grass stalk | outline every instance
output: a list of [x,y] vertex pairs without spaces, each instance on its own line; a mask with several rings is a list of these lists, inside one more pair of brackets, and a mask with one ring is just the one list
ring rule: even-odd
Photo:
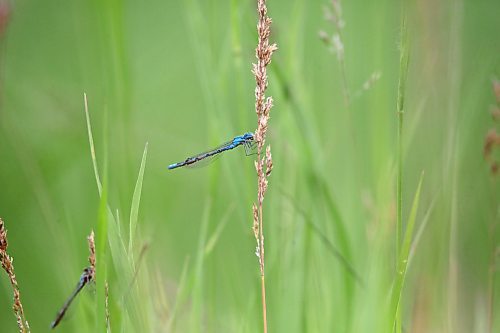
[[[396,236],[396,267],[399,267],[399,259],[401,255],[401,250],[403,231],[402,213],[403,207],[402,197],[403,177],[403,136],[405,91],[409,60],[409,50],[407,29],[406,22],[406,18],[403,13],[400,41],[400,63],[398,89],[397,102],[398,130],[397,128],[397,203]],[[395,327],[395,333],[401,333],[402,329],[401,318],[401,308],[399,305],[396,310]]]
[[267,305],[266,298],[265,277],[265,273],[264,266],[265,262],[264,255],[265,254],[264,249],[264,244],[263,221],[263,211],[262,204],[259,204],[259,245],[260,249],[259,250],[261,262],[260,261],[261,281],[261,296],[263,315],[263,333],[267,333],[267,327],[268,329],[267,320]]
[[263,201],[268,185],[268,177],[270,176],[273,166],[271,151],[270,146],[266,146],[264,156],[264,149],[270,110],[272,108],[273,98],[264,96],[268,85],[267,67],[270,63],[272,54],[277,48],[276,44],[269,44],[270,28],[272,20],[267,15],[267,11],[266,0],[258,0],[257,4],[258,20],[257,28],[258,36],[258,44],[256,50],[257,63],[253,65],[253,72],[255,76],[256,83],[255,94],[256,97],[255,108],[258,120],[258,125],[255,134],[255,140],[257,144],[257,159],[255,163],[258,181],[258,193],[257,204],[253,203],[253,229],[257,244],[256,254],[258,258],[261,278],[261,287],[263,319],[263,332],[266,333],[268,328],[267,319],[266,291],[265,284],[265,271],[264,267],[265,263],[264,238],[263,225]]

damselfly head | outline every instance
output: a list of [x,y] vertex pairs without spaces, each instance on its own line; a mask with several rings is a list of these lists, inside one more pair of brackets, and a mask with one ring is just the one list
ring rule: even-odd
[[248,133],[243,134],[243,139],[246,141],[250,141],[254,139],[254,134],[250,132],[246,132]]

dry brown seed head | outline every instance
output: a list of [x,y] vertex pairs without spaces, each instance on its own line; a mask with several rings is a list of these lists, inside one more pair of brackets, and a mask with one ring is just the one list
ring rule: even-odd
[[92,230],[90,234],[87,238],[89,247],[89,252],[90,252],[88,260],[89,260],[90,265],[88,268],[88,272],[89,280],[91,281],[95,281],[95,268],[96,263],[95,250],[94,231]]
[[255,238],[258,239],[259,237],[259,224],[258,211],[257,207],[254,202],[252,207],[253,211],[253,227],[252,227],[254,234]]
[[7,232],[4,227],[4,223],[2,219],[0,217],[0,251],[6,251],[6,250],[8,246],[7,236]]
[[95,246],[94,235],[94,231],[92,230],[90,234],[87,238],[88,242],[90,255],[89,256],[89,262],[91,266],[95,268],[96,259],[95,258]]
[[266,177],[267,177],[271,174],[273,167],[272,155],[271,153],[270,144],[266,149]]

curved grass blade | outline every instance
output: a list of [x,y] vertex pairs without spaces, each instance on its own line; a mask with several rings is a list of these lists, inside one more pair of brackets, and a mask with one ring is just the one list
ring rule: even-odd
[[139,172],[134,191],[132,200],[130,216],[129,231],[129,255],[132,255],[133,251],[133,243],[135,236],[135,232],[137,227],[139,204],[140,206],[140,201],[142,190],[143,179],[146,161],[148,149],[148,143],[146,143],[143,154],[140,167]]
[[102,191],[102,187],[100,179],[98,170],[96,157],[94,144],[93,137],[90,120],[90,114],[89,116],[87,97],[86,93],[84,93],[84,104],[86,119],[88,136],[91,155],[91,156],[94,172],[95,177],[98,189],[99,195],[101,195]]
[[395,280],[393,285],[390,310],[393,317],[393,327],[396,327],[401,299],[403,289],[408,265],[408,258],[413,237],[413,232],[418,209],[421,190],[424,174],[422,173],[413,201],[412,206],[406,227],[406,231],[404,237],[398,262]]

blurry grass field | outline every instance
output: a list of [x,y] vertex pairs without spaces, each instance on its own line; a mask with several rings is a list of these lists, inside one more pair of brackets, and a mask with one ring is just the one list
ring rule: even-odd
[[[257,196],[254,162],[241,151],[231,151],[205,168],[169,171],[166,166],[256,128],[254,81],[250,64],[255,61],[256,21],[255,1],[41,1],[19,0],[11,4],[7,22],[0,45],[0,216],[5,222],[25,312],[33,332],[48,332],[51,321],[78,281],[88,257],[86,237],[94,228],[97,246],[97,284],[80,295],[57,330],[61,332],[104,332],[104,280],[109,283],[111,332],[261,332],[262,324],[259,271],[252,228],[252,204]],[[401,144],[402,175],[400,244],[397,248],[398,95],[401,43],[401,3],[397,1],[342,1],[344,62],[340,67],[337,55],[320,39],[319,30],[331,36],[336,27],[324,17],[324,7],[330,7],[330,1],[268,1],[269,15],[273,20],[271,40],[280,46],[269,67],[269,93],[274,99],[268,138],[273,150],[274,167],[265,201],[267,315],[270,332],[392,332],[400,290],[400,327],[406,332],[500,332],[499,308],[500,224],[499,174],[493,174],[482,152],[487,131],[500,128],[489,112],[497,102],[491,83],[500,77],[500,6],[496,0],[409,1],[406,10],[410,59],[404,94],[404,127]],[[0,332],[14,332],[18,329],[11,309],[12,290],[4,273],[0,275]],[[381,76],[366,90],[362,85],[376,72]],[[92,129],[95,159],[90,154],[88,124]],[[84,91],[88,99],[89,123],[84,110]],[[93,162],[102,183],[98,191]],[[498,143],[491,158],[500,160]],[[352,94],[349,103],[345,103],[345,89]]]

